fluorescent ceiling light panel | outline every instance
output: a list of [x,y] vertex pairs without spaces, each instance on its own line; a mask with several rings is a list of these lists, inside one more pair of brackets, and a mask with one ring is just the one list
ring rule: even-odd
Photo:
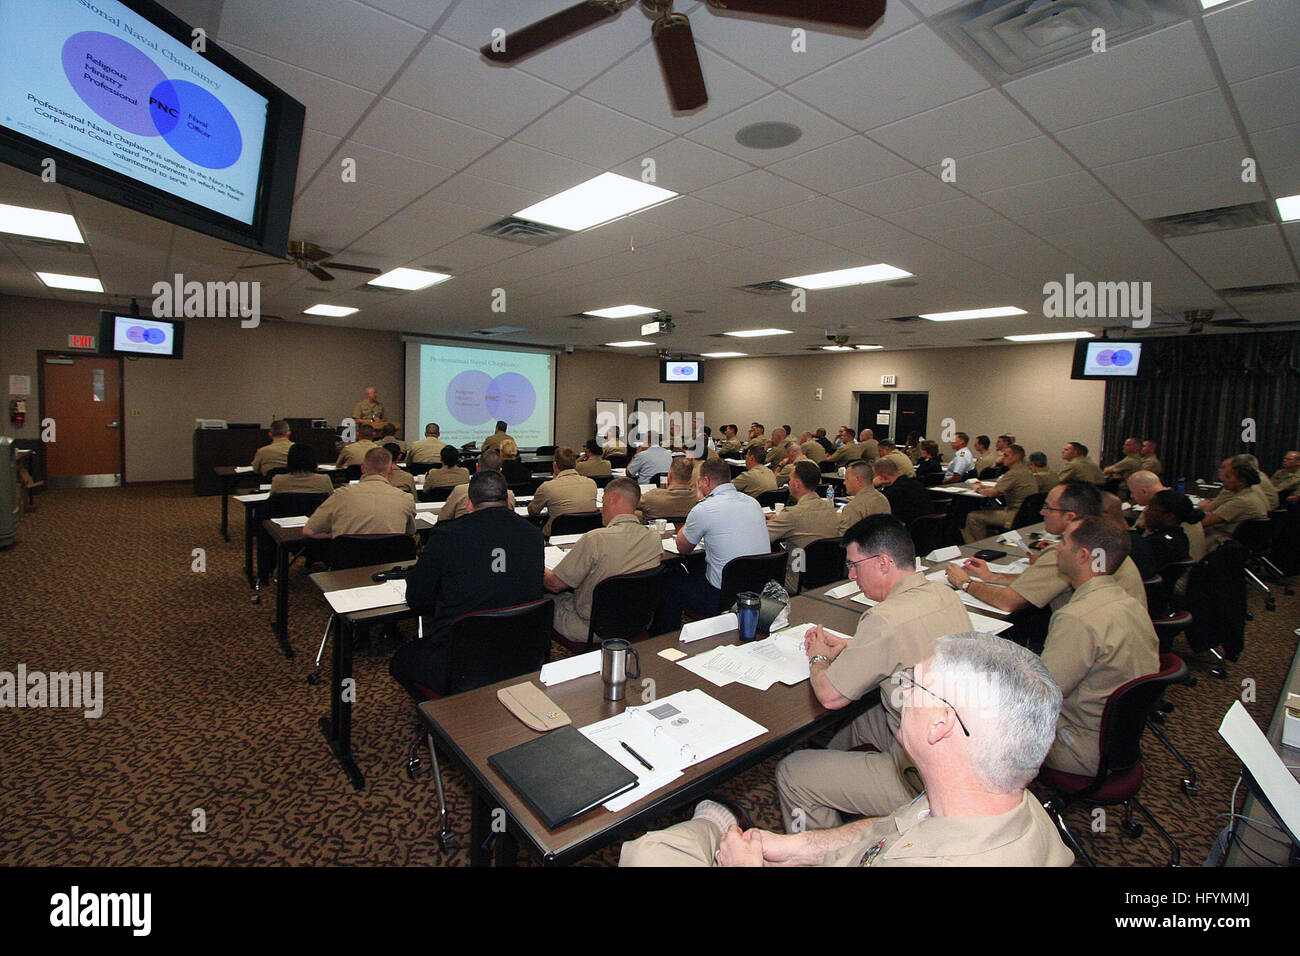
[[744,338],[792,334],[792,331],[778,328],[766,328],[762,329],[741,330],[724,333],[725,335]]
[[1284,222],[1300,220],[1300,194],[1278,198],[1276,203],[1280,218]]
[[514,217],[575,231],[586,229],[676,197],[677,193],[629,178],[607,172],[515,213]]
[[885,348],[880,345],[869,345],[861,344],[853,347],[857,350],[877,350]]
[[399,267],[384,273],[368,281],[367,284],[381,287],[412,291],[423,289],[447,280],[452,275],[432,271]]
[[645,346],[653,346],[654,342],[635,340],[606,343],[609,347],[627,348]]
[[615,319],[659,313],[660,309],[639,306],[631,304],[589,311],[581,314],[597,317]]
[[909,277],[911,273],[882,263],[872,265],[781,279],[781,282],[809,290],[830,289],[886,281],[894,279]]
[[822,350],[837,352],[845,352],[854,350],[852,346],[844,345],[832,345],[828,346],[821,346]]
[[1015,307],[998,307],[994,308],[963,310],[949,312],[925,314],[920,315],[921,318],[933,321],[952,321],[1001,317],[1027,314],[1025,310]]
[[47,287],[52,288],[102,293],[105,291],[99,278],[41,272],[35,273]]
[[732,352],[724,352],[702,353],[702,357],[709,358],[722,358],[743,357],[747,357],[748,353]]
[[357,308],[349,307],[336,306],[324,304],[317,304],[305,310],[303,314],[332,317],[346,317],[359,311]]
[[0,232],[22,235],[51,240],[81,243],[85,241],[73,217],[67,214],[5,204],[0,204]]
[[1019,342],[1038,342],[1090,338],[1095,337],[1093,333],[1086,331],[1075,331],[1071,332],[1038,333],[1003,336],[1007,340]]
[[1201,9],[1209,9],[1225,3],[1230,1],[1229,0],[1200,0]]

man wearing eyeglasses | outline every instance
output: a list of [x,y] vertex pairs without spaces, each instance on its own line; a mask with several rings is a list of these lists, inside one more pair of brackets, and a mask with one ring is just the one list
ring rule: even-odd
[[[833,828],[842,822],[841,814],[883,816],[911,799],[920,789],[906,751],[896,743],[899,709],[883,686],[896,671],[913,666],[930,655],[939,636],[970,630],[970,619],[962,602],[952,590],[916,571],[914,544],[904,525],[891,515],[872,515],[850,528],[844,536],[849,574],[867,598],[879,603],[861,617],[852,641],[840,640],[819,627],[808,630],[805,640],[810,663],[810,685],[819,702],[828,709],[840,709],[881,686],[881,701],[834,736],[826,750],[800,750],[786,757],[778,767],[776,777],[786,831]],[[850,752],[864,743],[876,749],[874,753]]]
[[882,817],[855,821],[833,829],[780,834],[737,827],[735,818],[717,802],[702,801],[693,819],[623,845],[621,866],[1069,866],[1074,859],[1047,813],[1025,787],[1034,778],[1051,742],[1062,695],[1042,662],[1029,651],[996,636],[967,632],[940,637],[931,656],[902,678],[897,695],[901,700],[900,742],[912,755],[927,788],[924,794]]

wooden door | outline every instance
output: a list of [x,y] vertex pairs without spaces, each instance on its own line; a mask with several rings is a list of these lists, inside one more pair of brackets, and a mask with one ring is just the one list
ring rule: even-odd
[[40,399],[42,437],[48,435],[54,439],[45,441],[47,478],[51,487],[89,487],[121,484],[123,479],[124,445],[121,358],[88,355],[41,353],[40,358]]

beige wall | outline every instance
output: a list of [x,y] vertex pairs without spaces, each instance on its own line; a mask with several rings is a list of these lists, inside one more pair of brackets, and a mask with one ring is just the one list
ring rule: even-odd
[[655,358],[640,358],[600,352],[578,351],[558,356],[557,379],[556,444],[578,447],[595,434],[595,399],[624,400],[630,416],[638,398],[663,399],[668,412],[696,410],[692,400],[692,385],[659,383],[659,361]]

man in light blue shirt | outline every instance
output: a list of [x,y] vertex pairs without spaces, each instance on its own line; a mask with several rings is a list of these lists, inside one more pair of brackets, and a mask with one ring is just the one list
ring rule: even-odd
[[697,492],[701,500],[691,511],[676,537],[676,549],[685,555],[701,544],[705,550],[706,564],[703,571],[672,568],[664,577],[661,600],[652,633],[663,633],[680,629],[683,607],[704,615],[718,614],[723,567],[731,560],[739,556],[771,553],[771,547],[762,509],[754,498],[737,490],[731,482],[730,468],[725,461],[715,458],[702,463],[697,481]]
[[669,471],[673,456],[669,449],[658,445],[643,446],[639,447],[638,453],[629,463],[627,467],[628,476],[640,483],[656,483],[658,475],[665,474]]
[[950,444],[954,453],[952,458],[944,468],[942,484],[954,484],[962,481],[969,477],[975,477],[975,458],[967,446],[969,438],[965,432],[957,432]]

